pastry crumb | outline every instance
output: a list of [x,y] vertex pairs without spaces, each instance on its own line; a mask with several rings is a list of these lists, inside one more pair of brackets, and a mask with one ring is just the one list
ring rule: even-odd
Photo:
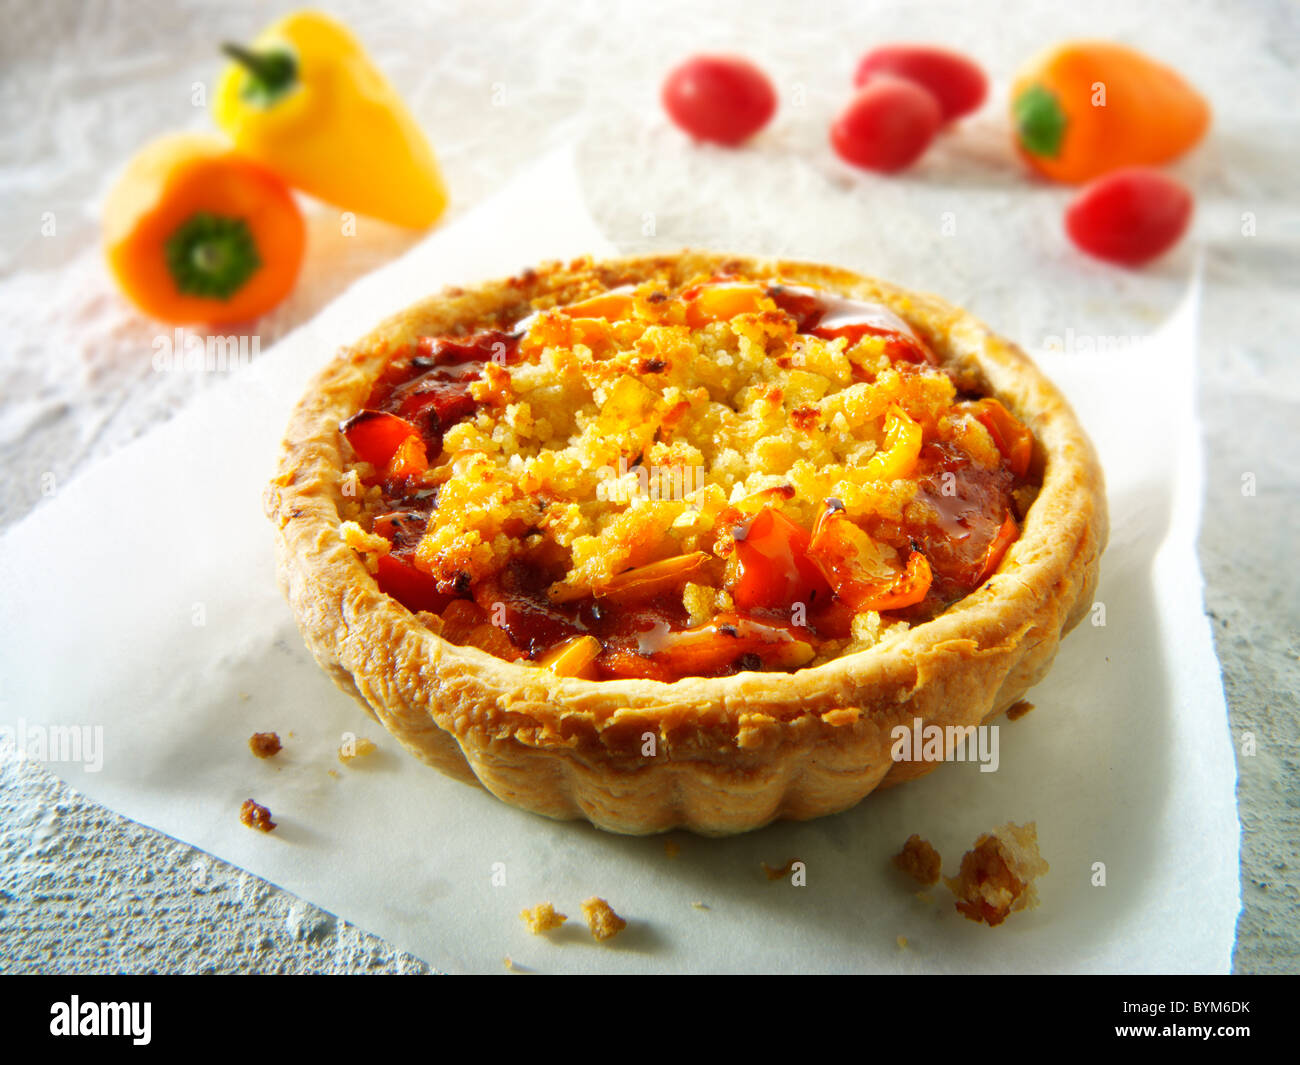
[[626,927],[627,922],[616,913],[605,900],[599,897],[593,897],[581,903],[581,907],[593,937],[599,941],[605,941],[615,936]]
[[256,757],[263,759],[272,757],[283,748],[278,734],[274,732],[259,732],[253,734],[248,741],[249,748]]
[[675,840],[666,838],[664,841],[664,849],[666,857],[673,859],[677,857],[680,853],[681,848],[679,843]]
[[691,904],[693,908],[706,911],[711,909],[710,907],[702,901],[693,901]]
[[1030,822],[1024,825],[1006,824],[980,836],[974,847],[963,856],[958,877],[943,880],[957,898],[956,909],[969,919],[997,927],[1012,912],[1036,906],[1038,899],[1033,880],[1049,871],[1049,866],[1039,853],[1036,835],[1036,823]]
[[540,903],[531,909],[524,909],[520,915],[533,935],[538,935],[562,926],[567,919],[567,915],[557,912],[549,901]]
[[908,939],[906,936],[900,935],[896,938],[897,945],[900,950],[907,949],[908,945]]
[[791,857],[783,867],[773,867],[764,861],[760,864],[768,880],[773,881],[784,878],[792,872],[794,864],[798,859]]
[[341,744],[338,751],[338,758],[341,763],[346,765],[356,759],[372,754],[377,748],[374,742],[363,737],[352,740],[348,740]]
[[930,886],[938,882],[941,874],[942,859],[936,849],[926,840],[914,833],[906,841],[901,851],[892,858],[893,865],[923,886]]
[[1007,720],[1014,721],[1019,719],[1035,709],[1034,704],[1026,700],[1020,700],[1011,706],[1005,713]]
[[240,820],[245,826],[258,829],[264,832],[269,832],[278,826],[271,818],[271,813],[268,808],[257,803],[251,798],[245,800],[241,807],[240,814]]

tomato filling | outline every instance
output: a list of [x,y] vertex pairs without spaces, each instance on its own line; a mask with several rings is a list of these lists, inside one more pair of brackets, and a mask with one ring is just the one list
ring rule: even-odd
[[[671,681],[688,676],[720,676],[747,670],[795,670],[848,641],[857,615],[876,611],[885,623],[928,621],[991,578],[1020,533],[1018,490],[1032,486],[1033,435],[1001,402],[985,397],[960,400],[950,411],[984,428],[999,461],[979,460],[956,439],[927,439],[928,428],[896,403],[880,409],[879,444],[861,468],[873,482],[913,481],[915,490],[900,519],[852,518],[841,499],[822,499],[808,528],[781,511],[795,491],[789,484],[763,493],[758,505],[732,511],[717,548],[666,556],[618,573],[603,586],[570,595],[561,587],[571,562],[566,552],[522,526],[510,533],[521,545],[508,564],[487,580],[429,572],[418,548],[438,504],[444,440],[449,430],[480,412],[473,385],[489,376],[488,363],[509,367],[536,357],[539,335],[549,344],[583,343],[593,350],[616,323],[646,312],[631,294],[617,290],[571,305],[510,332],[489,330],[462,337],[425,338],[386,366],[362,409],[339,426],[357,459],[373,468],[366,481],[380,487],[387,508],[372,520],[372,531],[391,545],[377,560],[377,586],[409,609],[441,615],[444,637],[595,680],[632,677]],[[693,328],[742,315],[771,314],[772,304],[792,320],[794,333],[857,345],[865,338],[883,338],[879,350],[900,375],[947,373],[924,340],[890,312],[868,308],[856,322],[852,303],[790,286],[759,286],[728,276],[681,292],[663,320]],[[729,599],[703,623],[683,602],[688,583],[720,590]],[[663,373],[668,363],[651,358],[647,372]]]

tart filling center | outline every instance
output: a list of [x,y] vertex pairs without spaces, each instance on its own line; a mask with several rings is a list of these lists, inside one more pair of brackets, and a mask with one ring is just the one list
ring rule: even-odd
[[751,670],[794,670],[872,646],[893,628],[927,621],[989,580],[1010,546],[1037,491],[1031,431],[977,384],[944,367],[906,321],[891,309],[807,288],[726,275],[672,289],[653,282],[596,293],[576,303],[540,309],[509,326],[458,336],[429,337],[391,359],[363,407],[339,427],[355,456],[345,476],[344,537],[366,562],[381,588],[452,642],[477,646],[504,659],[533,661],[562,675],[670,680]]

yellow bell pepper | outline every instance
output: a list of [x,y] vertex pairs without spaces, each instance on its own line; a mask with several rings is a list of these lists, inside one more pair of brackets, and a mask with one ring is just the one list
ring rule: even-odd
[[287,16],[267,28],[249,48],[226,44],[222,49],[235,60],[222,75],[213,103],[215,120],[244,154],[258,161],[301,190],[344,209],[408,227],[425,229],[439,218],[447,205],[447,193],[432,148],[398,95],[369,58],[355,37],[338,22],[318,12],[304,11]]

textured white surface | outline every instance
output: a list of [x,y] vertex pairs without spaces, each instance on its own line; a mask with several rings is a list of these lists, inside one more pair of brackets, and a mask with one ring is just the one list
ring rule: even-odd
[[[1197,236],[1208,252],[1202,406],[1208,429],[1207,518],[1202,552],[1236,734],[1253,731],[1260,754],[1241,760],[1245,908],[1237,964],[1243,969],[1295,969],[1299,904],[1295,870],[1300,812],[1288,783],[1296,778],[1296,587],[1289,537],[1297,518],[1293,436],[1298,380],[1290,363],[1295,326],[1297,121],[1293,113],[1300,37],[1293,4],[1100,4],[1069,11],[1046,5],[835,4],[811,11],[780,4],[554,5],[340,6],[431,130],[460,208],[499,185],[521,159],[581,131],[589,201],[606,232],[625,249],[697,243],[835,259],[962,301],[998,328],[1032,347],[1048,336],[1124,336],[1148,332],[1175,301],[1190,258],[1189,245],[1138,279],[1078,260],[1059,235],[1059,210],[1069,193],[1025,181],[1008,163],[997,102],[938,147],[903,181],[848,174],[824,149],[824,132],[860,49],[873,41],[916,38],[960,44],[983,62],[1001,93],[1014,66],[1040,45],[1080,32],[1129,40],[1173,62],[1208,92],[1216,111],[1215,135],[1181,170],[1199,192]],[[193,84],[213,78],[212,41],[250,36],[263,11],[214,5],[78,4],[7,4],[0,100],[0,202],[4,203],[0,276],[0,460],[5,466],[0,520],[11,522],[82,467],[182,406],[211,376],[152,373],[148,358],[157,329],[124,310],[102,276],[94,248],[94,204],[112,168],[154,133],[208,121],[192,104]],[[31,884],[55,877],[47,856],[59,854],[68,910],[90,920],[113,913],[102,884],[134,873],[130,849],[140,830],[117,828],[118,859],[94,856],[104,837],[58,830],[36,847],[8,815],[6,845],[31,858],[5,865],[1,923],[5,964],[30,965],[50,948],[54,967],[115,964],[63,940],[68,922]],[[785,102],[776,122],[746,152],[691,151],[663,121],[653,99],[662,70],[687,51],[721,45],[747,51],[772,71]],[[294,297],[257,327],[264,349],[354,279],[410,242],[407,236],[374,224],[345,240],[329,214],[313,216],[311,263]],[[146,951],[132,967],[233,966],[220,935],[183,957]],[[33,793],[6,761],[3,812],[21,812]],[[164,891],[178,928],[192,918]],[[956,235],[940,237],[943,212],[955,215]],[[1257,476],[1257,496],[1240,494],[1246,472]],[[113,927],[118,943],[149,938]],[[1241,234],[1246,212],[1256,218],[1255,236]],[[56,220],[54,236],[40,235],[47,212]],[[85,809],[65,788],[58,801]],[[306,954],[304,964],[341,964]]]

